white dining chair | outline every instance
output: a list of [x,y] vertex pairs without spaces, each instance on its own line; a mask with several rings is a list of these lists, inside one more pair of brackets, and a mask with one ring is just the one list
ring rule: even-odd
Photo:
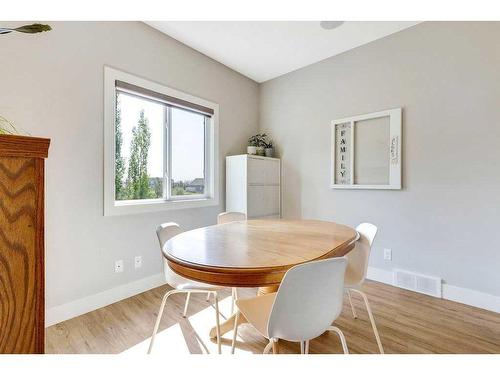
[[[151,353],[156,335],[160,324],[167,299],[172,295],[181,293],[186,294],[186,299],[183,314],[186,317],[190,297],[192,293],[200,293],[213,295],[215,308],[216,320],[216,335],[217,339],[218,353],[221,354],[220,326],[219,317],[219,299],[217,291],[223,289],[223,287],[216,286],[198,282],[187,279],[177,274],[171,270],[165,258],[164,258],[164,272],[167,283],[175,289],[166,292],[162,300],[159,312],[156,321],[147,354]],[[178,234],[182,233],[182,230],[178,224],[172,222],[161,224],[156,231],[163,257],[163,246],[168,240]]]
[[371,247],[377,232],[377,227],[369,223],[362,223],[355,228],[359,235],[355,244],[355,248],[346,255],[347,261],[347,266],[345,276],[345,289],[347,293],[352,312],[355,319],[358,318],[352,301],[351,292],[359,294],[362,298],[365,304],[372,327],[380,353],[384,354],[383,348],[367,296],[361,289],[361,287],[366,278]]
[[275,345],[279,339],[300,343],[301,354],[307,354],[309,350],[309,340],[317,337],[328,330],[336,332],[340,338],[344,353],[349,354],[345,338],[341,330],[331,324],[340,314],[342,307],[344,277],[347,260],[343,258],[331,258],[324,260],[310,262],[298,265],[287,271],[276,293],[267,294],[249,299],[237,300],[236,305],[238,309],[233,332],[232,353],[234,353],[239,319],[241,314],[260,333],[270,341],[264,349],[264,354],[268,353],[272,347],[275,354]]
[[223,224],[231,222],[239,221],[243,221],[247,220],[246,215],[246,214],[239,212],[223,212],[218,215],[217,219],[217,223],[219,224]]
[[[238,221],[243,221],[247,220],[246,215],[246,214],[239,212],[223,212],[218,215],[217,220],[217,224],[223,224]],[[238,292],[236,287],[232,287],[231,314],[232,315],[234,311],[234,307],[235,301],[238,297]],[[209,298],[207,295],[207,299]]]

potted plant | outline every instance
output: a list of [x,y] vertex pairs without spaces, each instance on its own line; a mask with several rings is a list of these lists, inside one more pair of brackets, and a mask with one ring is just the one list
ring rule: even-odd
[[264,149],[267,144],[266,142],[267,140],[267,134],[263,133],[261,133],[253,136],[249,138],[248,142],[247,151],[248,154],[253,155],[258,154],[256,155],[264,156],[265,152]]
[[257,152],[257,142],[254,135],[248,139],[247,154],[251,155],[255,155]]
[[273,157],[274,155],[274,145],[272,140],[269,140],[266,144],[264,151],[265,151],[265,156],[268,157]]

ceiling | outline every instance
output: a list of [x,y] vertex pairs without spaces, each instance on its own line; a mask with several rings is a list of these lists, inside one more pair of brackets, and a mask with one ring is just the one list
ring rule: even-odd
[[263,82],[383,37],[412,26],[419,22],[379,21],[347,21],[337,28],[330,30],[321,29],[319,21],[158,21],[145,23],[151,26],[240,73],[258,82]]

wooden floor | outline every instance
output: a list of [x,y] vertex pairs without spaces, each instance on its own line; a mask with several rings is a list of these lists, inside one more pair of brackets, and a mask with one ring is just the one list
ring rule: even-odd
[[[366,282],[364,289],[370,300],[383,345],[386,353],[500,353],[500,314],[495,313],[444,300],[434,298],[374,282]],[[160,287],[70,320],[49,327],[46,331],[46,353],[117,353],[126,352],[145,353],[163,294],[168,287]],[[163,353],[180,348],[191,353],[215,352],[216,345],[208,339],[208,331],[214,323],[214,311],[203,296],[192,296],[187,319],[181,316],[184,300],[184,295],[176,295],[169,301],[153,353]],[[358,318],[354,320],[346,298],[342,313],[335,324],[344,331],[350,353],[377,353],[377,347],[366,312],[360,299],[353,295]],[[250,325],[243,325],[239,330],[237,353],[261,353],[266,342]],[[328,332],[310,342],[310,353],[341,353],[342,349],[335,333]],[[300,353],[299,344],[280,341],[280,353]],[[232,335],[228,333],[223,338],[223,353],[229,353]],[[255,291],[241,289],[240,298],[253,295]],[[223,302],[226,314],[230,304],[229,292]]]

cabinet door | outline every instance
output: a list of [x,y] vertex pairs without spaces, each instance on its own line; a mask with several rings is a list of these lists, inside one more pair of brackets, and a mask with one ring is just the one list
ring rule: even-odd
[[248,185],[280,185],[280,164],[279,160],[269,159],[264,159],[248,158]]
[[248,218],[254,218],[270,216],[279,216],[280,212],[280,186],[272,186],[254,185],[252,186],[248,186]]
[[43,298],[43,281],[40,276],[42,272],[43,262],[43,253],[38,252],[36,235],[37,215],[37,173],[35,159],[28,158],[0,157],[0,293],[0,353],[20,353],[29,354],[43,352],[43,323],[40,319],[41,305]]

